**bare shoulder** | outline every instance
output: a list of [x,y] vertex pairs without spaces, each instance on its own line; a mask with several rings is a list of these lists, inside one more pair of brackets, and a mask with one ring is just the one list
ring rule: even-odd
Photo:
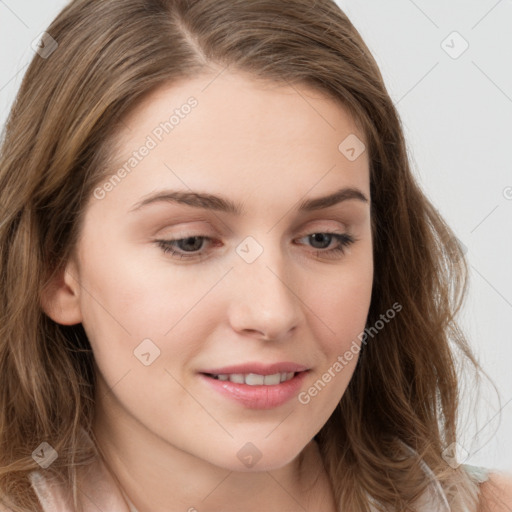
[[489,479],[480,485],[480,507],[479,512],[512,512],[512,473],[500,472],[493,472],[489,474]]

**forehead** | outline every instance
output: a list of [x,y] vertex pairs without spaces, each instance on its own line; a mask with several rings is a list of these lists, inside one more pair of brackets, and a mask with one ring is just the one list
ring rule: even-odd
[[123,178],[108,195],[131,205],[146,194],[161,188],[207,190],[213,193],[225,193],[227,188],[235,195],[239,193],[264,194],[267,198],[284,190],[301,195],[318,186],[318,195],[345,186],[355,186],[369,191],[368,159],[365,151],[356,159],[347,158],[344,141],[357,140],[364,147],[364,134],[342,104],[316,90],[303,85],[284,85],[252,78],[242,74],[225,72],[219,75],[206,75],[161,86],[149,94],[124,117],[122,127],[116,136],[117,144],[110,176],[124,167]]
[[[363,141],[365,136],[344,105],[324,93],[303,84],[282,84],[244,74],[225,71],[217,75],[207,74],[191,79],[182,79],[176,83],[165,84],[150,92],[124,117],[121,130],[117,133],[122,145],[121,151],[138,147],[147,135],[152,135],[159,145],[172,145],[194,134],[198,136],[194,141],[196,147],[209,140],[231,144],[230,153],[236,151],[235,140],[246,149],[251,140],[254,145],[268,141],[289,142],[306,140],[311,148],[328,132],[336,140],[344,135],[355,134]],[[190,109],[186,104],[193,98],[198,105]],[[164,125],[170,122],[171,126],[166,130]]]

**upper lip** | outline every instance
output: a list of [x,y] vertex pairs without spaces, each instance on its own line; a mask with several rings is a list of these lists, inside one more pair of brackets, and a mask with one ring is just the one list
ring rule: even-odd
[[226,366],[224,367],[201,370],[200,373],[213,374],[213,375],[230,374],[246,374],[250,373],[262,375],[271,375],[279,373],[299,372],[309,370],[306,366],[292,362],[279,362],[270,364],[266,364],[259,362],[251,362],[242,364]]

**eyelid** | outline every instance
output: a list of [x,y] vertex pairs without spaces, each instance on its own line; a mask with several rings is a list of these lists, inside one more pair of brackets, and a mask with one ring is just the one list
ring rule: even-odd
[[[168,239],[187,238],[193,236],[201,236],[211,238],[221,237],[226,236],[230,237],[234,235],[234,231],[222,222],[220,227],[217,227],[214,222],[203,217],[199,218],[193,218],[188,221],[183,219],[183,217],[178,217],[179,222],[172,224],[167,224],[151,234],[151,239],[160,238],[170,238]],[[353,231],[354,222],[345,216],[336,218],[330,215],[326,217],[319,212],[313,212],[312,218],[294,223],[285,233],[286,236],[296,236],[296,232],[303,236],[316,232],[327,231],[339,234],[343,234]],[[337,226],[332,226],[334,222]]]
[[[163,227],[152,233],[152,237],[170,237],[175,238],[183,236],[185,237],[194,236],[221,236],[220,231],[210,222],[206,220],[193,220],[190,222],[181,222],[171,225],[167,224]],[[200,225],[195,226],[196,223]]]
[[[306,223],[298,230],[301,236],[309,235],[309,234],[321,232],[328,232],[338,234],[345,234],[352,231],[352,224],[348,223],[341,222],[338,220],[317,219]],[[335,222],[337,226],[333,226],[332,222]]]

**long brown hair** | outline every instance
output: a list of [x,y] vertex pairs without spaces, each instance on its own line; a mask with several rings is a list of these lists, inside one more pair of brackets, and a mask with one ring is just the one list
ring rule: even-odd
[[[76,508],[80,509],[75,468],[92,460],[94,454],[81,437],[81,429],[91,433],[95,380],[92,352],[82,325],[61,326],[43,313],[39,297],[53,274],[63,266],[76,246],[85,206],[96,185],[113,172],[111,165],[116,131],[127,112],[158,86],[203,74],[214,66],[220,70],[227,68],[281,84],[305,84],[342,103],[364,129],[369,156],[375,274],[367,326],[374,326],[394,302],[403,308],[372,340],[362,344],[358,364],[347,389],[331,417],[316,436],[340,510],[368,511],[368,494],[378,503],[405,511],[429,484],[418,462],[423,459],[445,491],[454,512],[477,506],[477,486],[461,466],[452,468],[441,455],[455,441],[460,389],[456,356],[470,363],[476,376],[483,373],[455,319],[466,292],[467,263],[455,235],[417,185],[410,168],[401,123],[373,56],[350,21],[333,0],[72,0],[46,30],[58,45],[50,55],[34,55],[6,123],[0,158],[0,497],[15,512],[42,510],[29,484],[28,473],[39,468],[31,453],[45,440],[59,455],[47,471],[61,477],[72,491]],[[417,453],[413,458],[404,451],[404,443]]]

